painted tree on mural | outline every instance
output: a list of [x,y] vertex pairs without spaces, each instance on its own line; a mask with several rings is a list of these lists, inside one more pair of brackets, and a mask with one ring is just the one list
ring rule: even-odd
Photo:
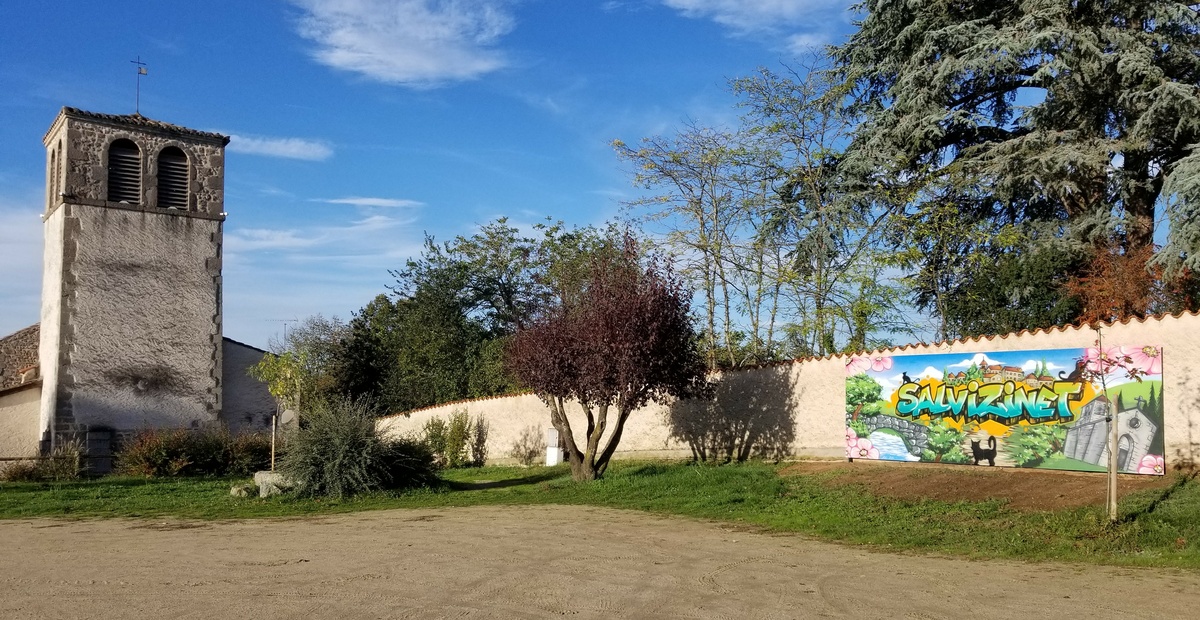
[[[1200,266],[1200,206],[1200,96],[1200,14],[1195,6],[1166,0],[1037,0],[1022,3],[939,0],[918,3],[867,0],[859,30],[835,52],[841,75],[854,90],[855,109],[865,116],[846,158],[846,170],[904,197],[907,207],[895,226],[910,243],[931,246],[913,263],[918,302],[936,314],[953,311],[935,304],[949,296],[969,301],[981,281],[994,288],[997,279],[972,277],[972,269],[1003,264],[1002,258],[1031,259],[1048,248],[1061,259],[1056,275],[1011,291],[1014,299],[1043,285],[1053,286],[1114,243],[1119,254],[1138,257],[1154,246],[1155,209],[1165,206],[1170,228],[1167,246],[1152,259],[1176,277],[1188,275],[1178,268]],[[936,225],[947,210],[963,221],[950,229]],[[1132,309],[1136,315],[1156,309],[1143,303]],[[1143,270],[1137,277],[1151,280],[1154,274]]]
[[1019,467],[1034,467],[1042,463],[1053,454],[1061,452],[1066,439],[1067,427],[1060,425],[1035,425],[1031,426],[1014,426],[1011,433],[1004,441],[1003,450],[1013,461]]
[[872,417],[881,414],[880,399],[882,395],[882,386],[874,379],[863,373],[848,377],[846,384],[846,412],[852,421],[857,421],[860,416]]
[[[689,294],[668,265],[656,257],[642,257],[633,238],[626,233],[619,253],[597,253],[590,260],[586,277],[577,289],[516,333],[507,351],[507,366],[518,380],[539,395],[551,410],[551,422],[563,439],[574,480],[591,480],[603,476],[632,412],[648,402],[693,394],[704,387],[705,367],[689,315]],[[568,410],[574,400],[582,410],[586,428],[577,434],[570,422]],[[607,433],[607,443],[600,445]]]
[[936,462],[962,464],[970,461],[962,446],[966,436],[964,432],[949,425],[945,419],[930,421],[929,426],[927,446],[922,455],[922,460]]

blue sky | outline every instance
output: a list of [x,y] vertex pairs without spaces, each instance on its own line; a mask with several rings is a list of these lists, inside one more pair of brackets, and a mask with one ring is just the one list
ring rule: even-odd
[[118,115],[134,112],[135,57],[149,65],[141,90],[141,114],[158,120],[234,136],[226,154],[225,335],[260,346],[283,328],[279,321],[319,313],[347,318],[392,281],[387,272],[418,252],[425,232],[444,241],[500,216],[525,226],[549,217],[580,225],[604,223],[618,215],[621,201],[639,196],[610,142],[672,133],[684,123],[728,124],[738,117],[726,82],[762,66],[778,68],[811,46],[840,41],[852,30],[848,0],[214,0],[203,2],[74,1],[49,3],[13,0],[0,5],[0,254],[0,336],[38,321],[44,169],[43,134],[62,105]]

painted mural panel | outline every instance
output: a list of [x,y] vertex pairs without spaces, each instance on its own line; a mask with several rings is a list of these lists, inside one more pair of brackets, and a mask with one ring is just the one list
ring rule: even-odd
[[1116,404],[1118,432],[1118,465],[1121,472],[1157,475],[1164,474],[1162,347],[1153,344],[1120,347],[855,357],[846,364],[846,437],[848,458],[932,462],[1105,472],[1109,455],[1107,415],[1111,405]]

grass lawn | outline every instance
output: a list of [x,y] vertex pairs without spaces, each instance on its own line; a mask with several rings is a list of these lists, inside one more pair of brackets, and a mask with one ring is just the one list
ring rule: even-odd
[[155,480],[120,478],[54,483],[0,483],[0,519],[39,517],[232,519],[299,516],[379,509],[503,505],[578,504],[637,510],[733,523],[769,532],[800,533],[824,539],[889,549],[941,553],[980,558],[1005,558],[1200,568],[1200,480],[1179,476],[1171,487],[1130,495],[1121,502],[1122,521],[1109,526],[1099,506],[1039,512],[1014,510],[1002,500],[949,502],[928,499],[906,500],[875,495],[860,485],[832,485],[825,474],[779,476],[780,467],[767,464],[709,466],[661,462],[617,462],[602,481],[574,484],[566,467],[530,468],[494,467],[446,471],[444,487],[396,494],[378,493],[341,501],[280,497],[267,499],[230,497],[228,489],[240,479],[179,479]]

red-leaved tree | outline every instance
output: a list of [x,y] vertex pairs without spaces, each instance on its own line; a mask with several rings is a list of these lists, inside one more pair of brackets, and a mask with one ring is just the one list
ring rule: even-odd
[[[596,253],[578,290],[562,295],[560,302],[526,328],[518,331],[508,347],[506,362],[512,375],[540,396],[551,409],[551,422],[564,441],[574,480],[591,480],[602,477],[617,446],[631,412],[650,401],[689,395],[704,384],[705,368],[689,316],[689,294],[667,264],[653,256],[640,265],[637,244],[627,234],[621,251]],[[574,402],[581,406],[587,428],[579,439],[570,424],[567,408]],[[610,429],[605,445],[600,443]]]

